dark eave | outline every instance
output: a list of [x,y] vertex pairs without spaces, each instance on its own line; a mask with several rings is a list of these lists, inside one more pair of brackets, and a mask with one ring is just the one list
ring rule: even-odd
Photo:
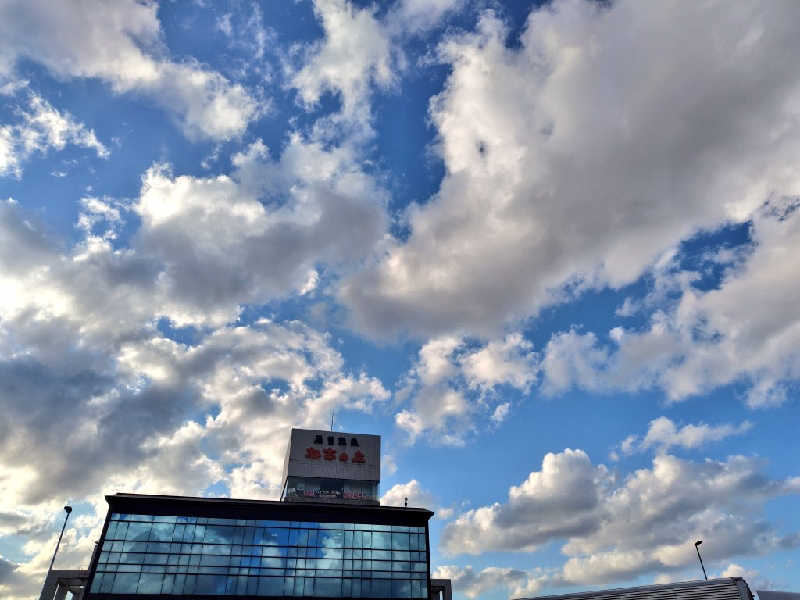
[[346,522],[355,521],[367,523],[424,526],[434,513],[428,509],[385,506],[369,506],[315,502],[296,503],[265,500],[196,497],[119,493],[105,496],[111,511],[123,513],[138,513],[158,515],[177,515],[223,518],[335,522]]

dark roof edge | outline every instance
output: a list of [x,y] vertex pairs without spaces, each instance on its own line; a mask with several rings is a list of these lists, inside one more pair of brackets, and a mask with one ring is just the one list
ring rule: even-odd
[[328,510],[339,510],[346,511],[356,509],[360,511],[372,511],[406,513],[415,513],[421,516],[425,515],[429,518],[433,516],[434,512],[424,508],[343,504],[306,502],[295,504],[272,500],[223,498],[217,497],[201,497],[139,494],[118,492],[118,493],[104,496],[110,506],[116,500],[122,500],[164,502],[164,501],[179,502],[190,504],[223,504],[245,506],[279,506],[283,507],[292,506],[301,506],[305,508],[322,508]]
[[579,598],[589,598],[595,595],[606,594],[617,592],[656,590],[660,590],[674,588],[685,588],[698,587],[726,581],[735,582],[738,586],[740,581],[749,594],[749,598],[752,599],[753,595],[746,581],[741,577],[725,577],[706,580],[694,580],[664,584],[657,584],[641,586],[613,588],[591,591],[575,592],[566,594],[530,597],[526,598],[518,598],[513,600],[565,600]]

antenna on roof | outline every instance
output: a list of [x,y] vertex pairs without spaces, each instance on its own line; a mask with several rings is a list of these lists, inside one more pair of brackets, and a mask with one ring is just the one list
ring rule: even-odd
[[334,430],[334,410],[332,407],[331,412],[331,420],[330,431],[333,432]]

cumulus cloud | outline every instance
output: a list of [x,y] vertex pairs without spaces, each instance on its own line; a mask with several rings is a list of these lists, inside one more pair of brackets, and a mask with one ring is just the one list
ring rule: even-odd
[[524,585],[528,579],[528,573],[519,569],[495,567],[488,567],[476,572],[471,566],[461,567],[449,565],[438,566],[431,577],[436,578],[450,579],[454,588],[469,598],[477,598],[498,588],[504,588],[510,591],[509,597],[519,597],[525,589]]
[[59,78],[98,78],[108,83],[115,93],[141,92],[167,109],[176,119],[187,136],[225,140],[241,135],[250,121],[257,117],[263,108],[241,85],[232,83],[218,73],[192,60],[176,61],[169,58],[158,19],[156,3],[125,0],[109,5],[95,1],[67,4],[42,1],[19,1],[4,3],[0,11],[0,36],[4,41],[0,54],[0,76],[12,73],[16,63],[23,58],[39,62]]
[[622,451],[627,454],[654,448],[660,451],[666,451],[673,447],[679,447],[693,449],[709,442],[719,441],[728,437],[745,433],[752,428],[752,423],[745,421],[738,425],[729,424],[709,425],[704,423],[690,424],[679,427],[669,418],[663,416],[651,421],[647,433],[642,437],[632,435],[626,438],[621,445]]
[[[389,395],[377,379],[345,370],[342,357],[329,346],[325,336],[298,323],[273,323],[264,321],[253,326],[218,329],[194,346],[183,345],[146,330],[104,350],[116,350],[103,361],[89,352],[83,357],[73,354],[69,365],[51,364],[30,340],[19,358],[5,358],[0,364],[0,403],[4,412],[0,424],[0,482],[6,502],[16,510],[1,519],[3,533],[32,535],[32,527],[49,532],[48,516],[58,512],[53,489],[61,496],[94,500],[94,513],[89,515],[89,528],[100,525],[104,509],[100,494],[121,491],[201,495],[215,484],[222,485],[232,497],[275,498],[279,495],[284,441],[291,426],[321,427],[332,409],[370,412],[375,403],[387,400]],[[20,568],[29,585],[43,574],[40,556],[53,550],[44,540],[24,550],[33,557]],[[73,567],[85,563],[92,551],[88,532],[74,532],[73,553],[60,558],[62,566]]]
[[534,366],[535,355],[532,351],[533,345],[518,332],[507,335],[503,340],[495,340],[488,342],[486,346],[463,356],[461,363],[469,387],[475,389],[486,389],[505,384],[521,390],[527,391],[536,379],[537,371]]
[[634,578],[643,574],[678,570],[694,563],[693,540],[704,539],[705,556],[710,563],[780,547],[789,536],[782,535],[760,515],[769,499],[800,492],[797,479],[773,480],[764,475],[758,460],[735,455],[723,461],[690,461],[659,453],[653,460],[652,467],[636,470],[619,483],[603,465],[593,465],[584,451],[568,449],[560,453],[545,455],[540,471],[535,471],[519,486],[511,486],[507,501],[466,511],[446,526],[442,536],[442,548],[449,554],[477,554],[488,551],[531,551],[550,541],[563,541],[562,552],[569,558],[557,572],[529,574],[526,587],[597,584]]
[[496,390],[503,386],[526,394],[538,376],[537,357],[530,342],[516,331],[503,338],[475,344],[456,336],[441,336],[430,339],[420,348],[417,361],[403,379],[396,397],[402,402],[406,401],[410,404],[395,415],[395,423],[409,434],[409,440],[413,443],[420,435],[428,434],[439,443],[451,445],[462,445],[466,436],[475,429],[474,416],[490,412],[489,420],[495,424],[501,423],[510,412],[511,404],[507,401],[498,401]]
[[[24,597],[40,580],[52,545],[36,532],[51,532],[49,517],[61,508],[52,493],[90,501],[87,525],[69,534],[74,552],[64,552],[62,566],[75,567],[88,558],[104,511],[101,494],[119,490],[200,495],[216,484],[234,496],[274,498],[279,494],[284,440],[291,426],[322,426],[333,408],[366,412],[390,396],[379,381],[363,372],[350,371],[326,335],[297,322],[260,322],[234,325],[239,305],[289,294],[308,283],[310,274],[322,263],[332,269],[358,259],[383,233],[382,191],[360,170],[348,151],[323,148],[294,138],[275,162],[259,142],[233,158],[235,175],[200,178],[174,175],[160,165],[146,171],[139,197],[129,202],[97,197],[83,198],[77,223],[78,241],[71,245],[47,232],[46,227],[12,200],[0,203],[0,424],[0,484],[5,502],[0,523],[2,534],[39,536],[23,549],[28,558],[13,572],[22,577],[9,594]],[[163,316],[175,323],[197,323],[188,343],[164,337],[157,325]],[[142,224],[125,246],[120,244],[117,233],[134,211]]]
[[402,0],[395,4],[385,19],[387,26],[395,35],[406,34],[420,34],[440,25],[447,16],[454,13],[465,5],[465,0]]
[[238,304],[305,291],[319,261],[335,268],[358,261],[381,240],[386,222],[386,194],[373,179],[361,171],[348,150],[342,148],[324,149],[321,145],[293,137],[278,162],[270,161],[267,148],[259,141],[232,158],[236,169],[233,176],[199,177],[173,175],[167,167],[158,164],[144,173],[140,198],[133,208],[143,221],[133,243],[140,254],[164,266],[158,283],[165,298],[164,313],[178,323],[223,323],[235,318]]
[[589,533],[596,525],[594,514],[600,502],[599,488],[609,476],[604,466],[594,467],[585,451],[568,449],[558,454],[548,453],[543,459],[541,471],[534,472],[519,486],[512,486],[509,491],[509,503],[504,505],[499,503],[471,510],[458,516],[443,532],[442,545],[445,551],[451,554],[465,553],[476,554],[492,549],[515,550],[533,550],[550,539]]
[[110,153],[107,147],[98,140],[93,130],[88,128],[68,113],[59,111],[38,94],[30,92],[24,107],[20,106],[16,109],[17,123],[0,125],[0,176],[11,175],[20,178],[22,174],[22,163],[35,153],[46,154],[49,149],[63,150],[68,144],[93,150],[101,158],[108,158]]
[[[369,102],[373,86],[386,90],[395,84],[399,57],[384,26],[376,17],[374,7],[356,8],[348,0],[314,0],[314,10],[324,30],[324,38],[301,49],[302,67],[290,69],[290,86],[297,90],[300,101],[308,108],[315,106],[323,95],[328,92],[338,95],[341,103],[341,111],[327,120],[336,123],[356,126],[355,134],[370,132],[371,108]],[[327,121],[319,120],[318,129]]]
[[421,485],[415,478],[405,483],[400,483],[393,486],[381,497],[380,501],[382,505],[393,506],[404,506],[407,498],[409,507],[418,507],[431,509],[435,504],[435,500],[432,494],[421,486]]
[[[431,100],[430,112],[446,174],[437,193],[424,205],[409,208],[410,237],[396,241],[374,267],[355,274],[341,287],[341,298],[351,309],[355,324],[377,337],[404,331],[425,335],[455,331],[494,332],[507,320],[536,314],[541,307],[564,300],[589,287],[620,286],[633,281],[666,250],[700,229],[746,220],[771,195],[795,195],[800,191],[794,167],[800,155],[800,120],[794,107],[800,97],[800,74],[788,48],[796,48],[800,7],[790,2],[768,4],[709,2],[686,7],[661,2],[656,6],[630,1],[599,4],[577,0],[564,0],[533,9],[517,46],[509,47],[506,25],[490,11],[484,14],[475,33],[453,34],[440,45],[439,58],[453,69],[442,92]],[[715,36],[699,34],[713,28]]]
[[684,281],[677,284],[678,300],[666,308],[653,312],[647,325],[640,329],[613,328],[609,333],[610,343],[603,343],[595,333],[572,330],[554,335],[542,353],[543,388],[546,393],[556,393],[574,386],[600,392],[662,388],[670,401],[678,401],[730,383],[743,382],[748,388],[746,403],[753,408],[780,404],[786,397],[786,385],[800,376],[800,333],[800,285],[792,274],[797,267],[790,250],[800,244],[800,212],[795,201],[786,198],[772,200],[754,213],[752,219],[750,253],[734,255],[717,288],[705,291],[693,287],[680,273],[663,275],[667,279]]

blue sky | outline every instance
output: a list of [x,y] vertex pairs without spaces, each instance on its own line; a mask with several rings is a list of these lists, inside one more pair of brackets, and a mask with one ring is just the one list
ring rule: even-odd
[[240,2],[27,2],[0,6],[0,528],[0,596],[27,599],[38,594],[67,501],[76,507],[57,564],[63,568],[86,566],[106,508],[102,495],[116,491],[276,498],[289,428],[324,427],[335,410],[337,429],[383,435],[382,502],[430,506],[434,574],[453,579],[456,597],[495,599],[698,578],[694,541],[700,539],[710,575],[745,576],[753,588],[799,589],[800,540],[797,395],[800,376],[800,178],[800,13],[795,1],[686,4],[560,0],[548,4],[467,0]]

